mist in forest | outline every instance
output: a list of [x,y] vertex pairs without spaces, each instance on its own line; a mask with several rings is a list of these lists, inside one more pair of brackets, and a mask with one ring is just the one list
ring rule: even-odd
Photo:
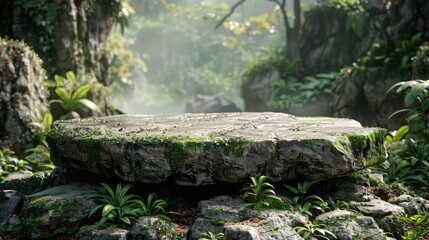
[[[180,113],[184,112],[186,102],[198,95],[214,95],[222,93],[234,103],[239,108],[243,111],[244,105],[240,88],[242,75],[248,64],[255,60],[258,55],[269,49],[282,48],[285,44],[285,31],[280,16],[276,17],[278,22],[271,30],[259,30],[253,34],[237,34],[222,26],[215,31],[215,27],[223,16],[228,13],[235,1],[227,1],[223,3],[213,0],[205,1],[206,6],[199,1],[183,0],[170,0],[169,3],[174,3],[179,10],[169,9],[159,1],[129,1],[136,12],[129,17],[129,25],[123,36],[116,32],[112,34],[112,40],[125,49],[129,49],[134,57],[143,61],[143,66],[134,68],[133,72],[127,73],[114,84],[111,99],[115,107],[126,113],[158,114],[163,113]],[[275,8],[275,4],[268,1],[249,0],[238,8],[227,21],[243,22],[253,17],[257,17],[270,12]],[[307,8],[314,0],[302,1],[303,10]],[[213,10],[212,7],[223,7],[223,10]]]

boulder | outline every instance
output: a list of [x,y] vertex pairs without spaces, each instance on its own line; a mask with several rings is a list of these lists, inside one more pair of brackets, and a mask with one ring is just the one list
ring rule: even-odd
[[238,112],[242,111],[235,105],[235,103],[222,93],[212,96],[202,95],[198,95],[190,101],[186,103],[185,110],[186,113],[206,113],[229,112]]
[[118,177],[126,182],[159,183],[165,182],[187,186],[208,185],[217,182],[246,182],[250,176],[268,175],[270,181],[276,182],[303,177],[310,179],[329,178],[348,175],[363,168],[384,155],[384,142],[385,130],[374,128],[362,128],[358,122],[346,119],[322,118],[303,118],[281,113],[224,113],[169,115],[124,115],[54,122],[53,129],[46,135],[51,151],[51,159],[58,166],[85,171],[104,176]]
[[418,213],[419,210],[425,210],[423,209],[429,210],[429,200],[427,200],[421,197],[413,197],[409,195],[405,194],[389,199],[389,203],[391,203],[399,206],[404,208],[405,212],[409,215],[413,215]]
[[403,226],[404,222],[400,218],[401,216],[405,216],[405,212],[404,208],[384,201],[379,199],[373,199],[367,202],[352,202],[350,203],[356,207],[366,215],[372,217],[376,221],[378,226],[384,230],[384,231],[394,233],[396,238],[401,238],[404,232]]
[[206,232],[219,233],[223,232],[224,226],[224,224],[220,222],[216,222],[216,220],[202,217],[196,219],[190,230],[190,235],[189,239],[194,240],[198,240],[202,235],[202,234]]
[[351,73],[337,82],[331,104],[333,111],[335,117],[342,117],[355,119],[365,126],[379,126],[391,129],[396,129],[405,124],[404,117],[398,116],[389,120],[389,116],[394,112],[402,108],[402,96],[399,94],[391,93],[386,95],[387,90],[394,84],[403,79],[402,76],[393,76],[389,78],[379,79],[379,75],[383,74],[383,69],[373,68],[369,68],[365,71],[360,71],[354,68],[347,67],[342,70],[344,72],[350,71]]
[[8,175],[4,180],[0,182],[0,190],[14,190],[19,192],[22,194],[26,195],[31,194],[38,190],[40,190],[42,186],[41,185],[42,178],[37,176],[33,175],[33,173],[29,171],[24,171],[26,172],[13,172]]
[[1,191],[0,192],[0,223],[1,223],[10,216],[17,213],[20,209],[22,206],[23,199],[23,195],[20,193],[16,191],[12,190],[3,190]]
[[128,240],[127,235],[129,231],[124,229],[116,228],[112,228],[100,225],[101,226],[94,225],[92,226],[88,226],[82,227],[76,235],[76,239],[79,240]]
[[186,236],[186,231],[180,232],[175,232],[176,225],[174,223],[168,222],[164,220],[157,217],[140,217],[136,222],[127,235],[127,239],[134,240],[144,239],[147,240],[168,239],[182,239]]
[[225,224],[224,229],[224,239],[237,239],[260,240],[283,239],[288,239],[293,240],[304,239],[292,228],[298,224],[292,225],[290,220],[289,220],[287,215],[293,216],[294,214],[290,212],[278,210],[270,210],[271,214],[266,218],[261,219],[256,217],[250,217],[245,220],[246,221]]
[[1,228],[4,232],[23,238],[47,238],[52,237],[58,234],[74,234],[83,226],[91,224],[97,220],[95,215],[90,219],[88,216],[89,212],[97,205],[88,197],[101,191],[100,187],[94,185],[79,183],[73,183],[68,185],[64,185],[48,189],[25,197],[22,209],[18,214],[11,216],[4,221]]
[[363,186],[352,183],[349,182],[341,179],[335,179],[334,185],[335,183],[336,190],[333,196],[336,199],[340,199],[346,201],[365,201],[375,197],[369,193],[367,189]]
[[247,207],[241,198],[226,196],[219,196],[212,199],[198,202],[202,217],[198,218],[192,226],[189,235],[191,240],[195,240],[199,239],[202,233],[209,231],[215,233],[223,232],[225,234],[223,239],[259,239],[263,240],[274,239],[302,239],[293,229],[293,227],[307,220],[306,216],[294,212],[283,210],[272,210],[259,211],[253,210]]
[[256,112],[270,111],[274,110],[272,106],[273,101],[276,99],[278,86],[281,79],[280,74],[276,71],[260,71],[256,73],[249,75],[244,75],[242,82],[241,87],[242,96],[244,101],[245,111]]
[[25,43],[11,40],[7,40],[0,38],[0,67],[1,65],[0,84],[0,148],[11,148],[21,159],[24,155],[24,151],[34,146],[34,135],[37,129],[29,123],[37,119],[42,119],[41,112],[47,111],[48,107],[47,98],[47,92],[44,85],[46,78],[45,70],[42,67],[42,61]]
[[362,216],[358,214],[343,210],[336,209],[336,210],[319,215],[316,219],[320,223],[326,225],[328,230],[329,230],[335,235],[337,240],[363,239],[368,240],[382,240],[386,239],[384,234],[375,221],[372,217]]

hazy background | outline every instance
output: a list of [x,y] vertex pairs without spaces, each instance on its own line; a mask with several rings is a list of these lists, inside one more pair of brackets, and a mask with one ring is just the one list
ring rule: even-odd
[[[186,102],[198,94],[209,95],[223,93],[233,101],[239,108],[243,109],[243,102],[240,91],[241,75],[248,64],[255,60],[257,56],[270,49],[283,47],[285,43],[284,30],[279,14],[277,18],[278,22],[272,20],[272,28],[268,30],[255,29],[249,32],[241,33],[236,29],[230,31],[222,26],[215,31],[215,26],[236,1],[219,1],[171,0],[167,3],[173,3],[181,9],[169,9],[159,1],[140,1],[134,0],[129,2],[136,12],[129,17],[129,27],[123,36],[116,31],[112,35],[110,43],[120,45],[130,50],[134,57],[142,60],[140,67],[135,67],[134,71],[126,74],[114,84],[110,99],[115,107],[126,113],[143,113],[147,114],[166,113],[182,113]],[[237,8],[229,20],[240,22],[272,12],[276,4],[266,1],[250,0]],[[315,0],[303,0],[303,10],[309,7]],[[192,11],[183,13],[186,9],[192,9]],[[293,18],[292,12],[289,18]]]

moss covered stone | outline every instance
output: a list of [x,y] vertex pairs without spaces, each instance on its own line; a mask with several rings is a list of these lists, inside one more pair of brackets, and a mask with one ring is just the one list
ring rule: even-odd
[[280,113],[218,113],[214,114],[152,115],[125,115],[86,119],[80,119],[56,122],[47,137],[52,154],[52,160],[56,165],[88,171],[98,174],[117,177],[129,182],[155,183],[172,182],[181,185],[190,185],[213,184],[217,181],[226,182],[244,182],[251,176],[266,175],[273,181],[281,181],[302,176],[309,178],[326,178],[347,175],[364,167],[370,159],[375,159],[384,154],[382,140],[384,136],[383,131],[379,129],[363,128],[357,121],[322,117],[310,118],[302,118]]
[[63,234],[74,234],[83,226],[91,224],[97,219],[87,217],[89,213],[96,205],[89,197],[99,191],[101,191],[98,186],[74,183],[72,184],[59,186],[26,196],[19,216],[12,216],[3,223],[2,228],[6,232],[24,239],[35,238],[44,239]]

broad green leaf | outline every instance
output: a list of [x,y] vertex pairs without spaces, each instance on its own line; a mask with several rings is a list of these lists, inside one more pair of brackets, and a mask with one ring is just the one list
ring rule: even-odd
[[406,94],[405,99],[405,105],[408,107],[412,105],[417,99],[417,97],[421,95],[425,90],[426,89],[424,85],[420,84],[415,84],[411,89],[409,93]]
[[52,114],[48,113],[47,112],[44,116],[43,122],[44,126],[45,131],[46,130],[49,130],[50,129],[53,122],[53,118]]
[[72,99],[76,100],[81,99],[86,97],[87,93],[91,90],[91,86],[89,85],[84,85],[80,87],[72,94]]
[[56,87],[55,91],[59,98],[65,102],[67,102],[71,99],[71,95],[70,94],[65,88],[61,87],[57,88]]
[[127,217],[124,217],[120,218],[120,220],[127,224],[130,224],[131,223],[129,218]]
[[105,216],[109,214],[114,210],[116,209],[116,207],[112,205],[108,204],[110,205],[105,205],[102,211],[102,216]]
[[64,78],[58,75],[55,75],[54,78],[55,82],[57,86],[63,86],[64,84],[63,79],[64,81]]
[[80,99],[77,101],[86,107],[94,111],[100,111],[98,107],[95,103],[88,99]]
[[66,74],[67,81],[68,80],[72,82],[72,83],[76,83],[76,79],[75,75],[72,71],[68,71]]

